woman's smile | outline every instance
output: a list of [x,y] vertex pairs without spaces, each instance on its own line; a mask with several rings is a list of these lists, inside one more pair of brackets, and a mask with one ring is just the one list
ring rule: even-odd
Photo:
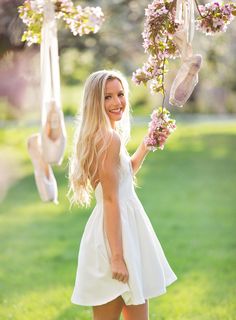
[[109,112],[114,114],[121,115],[122,115],[123,111],[123,108],[117,108],[109,110]]

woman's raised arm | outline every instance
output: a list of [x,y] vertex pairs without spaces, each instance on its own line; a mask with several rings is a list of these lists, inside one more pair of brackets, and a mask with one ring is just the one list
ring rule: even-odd
[[[137,172],[141,167],[144,160],[146,156],[149,152],[149,150],[145,144],[143,138],[143,140],[140,144],[135,152],[131,157],[131,160],[133,172],[135,175]],[[168,134],[163,132],[164,133],[160,132],[158,133],[161,137],[162,135],[162,143],[164,144],[166,139],[168,138]]]
[[135,175],[137,172],[141,167],[144,160],[146,156],[149,152],[149,151],[143,141],[142,141],[135,152],[131,157],[131,161],[133,172]]

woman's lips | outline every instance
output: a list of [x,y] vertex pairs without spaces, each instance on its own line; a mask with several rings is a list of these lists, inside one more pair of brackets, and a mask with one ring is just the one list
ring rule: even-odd
[[108,112],[115,114],[120,114],[122,112],[122,108],[117,108],[119,109],[113,109]]

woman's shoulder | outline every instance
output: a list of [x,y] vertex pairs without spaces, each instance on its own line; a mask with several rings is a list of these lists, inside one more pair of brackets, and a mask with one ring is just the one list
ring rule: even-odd
[[108,146],[108,151],[110,152],[119,153],[121,145],[121,140],[119,135],[115,130],[111,130],[109,133],[109,138],[110,142]]
[[118,146],[122,145],[121,144],[121,138],[119,134],[116,130],[112,129],[111,130],[107,130],[102,132],[103,138],[103,142],[106,142],[108,148],[111,144],[114,144]]
[[97,151],[100,151],[102,154],[105,150],[105,153],[109,152],[114,153],[119,153],[121,146],[121,139],[119,133],[112,129],[113,130],[107,130],[102,132],[102,137],[96,147],[97,147]]
[[113,129],[111,135],[112,133],[112,141],[120,146],[121,144],[121,138],[118,132],[114,130]]

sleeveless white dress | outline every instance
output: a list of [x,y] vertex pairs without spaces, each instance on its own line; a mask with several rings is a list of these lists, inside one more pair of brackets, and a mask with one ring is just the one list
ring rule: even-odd
[[108,241],[103,226],[103,196],[100,182],[95,189],[96,205],[88,220],[81,240],[78,258],[78,264],[74,290],[70,301],[75,304],[87,306],[94,306],[104,304],[116,298],[121,295],[126,305],[135,305],[145,303],[145,299],[158,296],[166,293],[166,287],[175,281],[177,277],[170,267],[148,217],[146,214],[142,205],[138,198],[134,188],[131,160],[125,147],[121,145],[120,154],[119,193],[119,201],[122,229],[123,252],[129,275],[128,283],[124,283],[112,278],[109,260],[110,252]]

